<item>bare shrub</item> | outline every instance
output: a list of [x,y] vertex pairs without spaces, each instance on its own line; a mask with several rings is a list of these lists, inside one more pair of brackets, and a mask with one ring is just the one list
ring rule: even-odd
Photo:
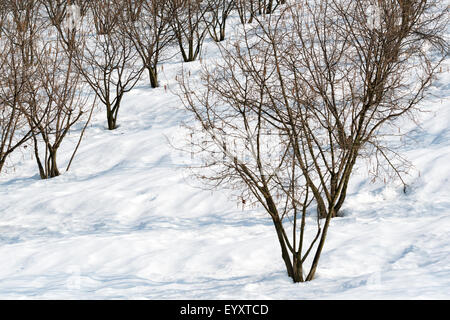
[[[201,159],[197,176],[213,186],[235,189],[244,207],[255,203],[263,207],[272,220],[277,234],[287,272],[294,282],[310,281],[314,278],[332,218],[336,217],[344,204],[350,179],[358,159],[372,155],[377,151],[390,149],[383,137],[401,118],[413,113],[419,109],[438,67],[446,55],[447,47],[440,34],[447,23],[448,9],[437,1],[397,1],[383,0],[375,2],[380,15],[376,22],[365,14],[369,2],[329,0],[288,2],[281,12],[272,13],[271,17],[254,15],[255,26],[246,26],[241,39],[229,48],[220,45],[223,61],[209,66],[203,64],[202,78],[199,84],[193,83],[185,73],[180,78],[182,100],[197,120],[197,126],[193,126],[190,144],[194,154]],[[389,153],[384,151],[385,165],[390,166],[400,174]]]
[[208,32],[208,29],[205,20],[205,15],[208,10],[208,5],[201,1],[193,0],[169,0],[167,8],[169,11],[168,15],[171,17],[170,22],[172,28],[181,53],[184,61],[187,62],[195,61],[200,54],[204,39]]
[[[74,126],[84,120],[88,123],[94,105],[90,104],[88,92],[80,72],[74,67],[72,59],[68,59],[67,52],[63,49],[61,41],[57,38],[53,40],[44,39],[36,48],[34,53],[39,77],[33,84],[36,98],[33,104],[26,110],[25,114],[32,130],[35,157],[39,170],[40,178],[45,179],[52,178],[60,175],[57,158],[58,151],[64,140]],[[39,150],[42,145],[44,150]]]
[[[138,64],[139,60],[138,54],[129,38],[122,35],[119,27],[121,14],[126,10],[127,3],[119,0],[110,1],[92,0],[84,17],[80,14],[75,25],[67,24],[66,16],[55,25],[65,49],[74,64],[106,110],[108,129],[113,130],[117,128],[118,115],[122,100],[125,94],[133,89],[140,78],[143,68]],[[54,13],[50,0],[45,0],[47,12],[51,18]],[[72,10],[79,10],[79,7],[72,7]]]
[[208,27],[209,33],[214,41],[219,42],[225,40],[226,32],[227,20],[232,11],[235,7],[235,0],[207,0],[208,11],[206,15],[206,20]]
[[134,46],[140,57],[144,67],[149,74],[150,84],[152,88],[158,87],[158,65],[168,59],[167,52],[174,39],[173,32],[168,21],[172,18],[168,15],[169,11],[165,9],[168,5],[168,0],[126,0],[126,9],[122,16],[120,25],[122,34],[129,39]]
[[11,0],[2,2],[0,10],[0,99],[0,171],[4,166],[8,157],[16,150],[30,139],[33,127],[28,126],[24,113],[34,101],[33,91],[29,90],[31,84],[37,77],[34,65],[35,61],[33,52],[37,37],[42,30],[42,23],[35,9],[36,1],[19,2]]

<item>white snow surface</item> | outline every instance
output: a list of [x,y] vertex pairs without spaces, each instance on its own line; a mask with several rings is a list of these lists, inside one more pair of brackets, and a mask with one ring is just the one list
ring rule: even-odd
[[[363,165],[353,177],[344,217],[333,219],[316,278],[309,283],[293,284],[286,274],[275,232],[270,219],[262,210],[244,210],[224,191],[205,191],[195,186],[184,165],[189,156],[173,149],[167,141],[181,135],[180,122],[191,120],[172,91],[176,86],[175,76],[184,65],[175,58],[164,66],[160,88],[150,89],[146,78],[126,96],[119,114],[120,129],[109,131],[105,128],[106,116],[101,108],[96,111],[70,171],[57,178],[44,181],[39,179],[35,162],[25,150],[14,170],[0,176],[0,299],[298,299],[450,299],[450,76],[447,64],[434,85],[432,96],[422,103],[427,112],[421,115],[421,126],[409,123],[408,145],[401,151],[415,166],[408,179],[412,187],[405,195],[398,183],[371,183]],[[64,168],[80,130],[72,132],[60,152],[60,168]],[[204,59],[217,57],[213,43],[206,41]],[[195,77],[200,63],[195,62],[188,65]]]

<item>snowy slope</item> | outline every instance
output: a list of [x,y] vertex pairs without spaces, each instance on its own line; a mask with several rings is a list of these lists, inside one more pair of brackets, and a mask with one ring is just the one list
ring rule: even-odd
[[[105,116],[101,109],[97,111],[70,171],[57,178],[46,181],[39,180],[34,160],[25,152],[15,171],[0,177],[0,298],[62,298],[113,299],[117,298],[172,299],[290,299],[431,298],[450,299],[450,76],[447,65],[434,88],[434,95],[422,103],[430,112],[422,114],[423,123],[420,128],[409,122],[411,144],[402,151],[415,166],[409,178],[412,188],[405,196],[398,184],[370,183],[363,166],[354,177],[344,217],[333,220],[319,267],[317,279],[309,283],[293,285],[285,273],[271,220],[260,210],[243,210],[222,191],[205,191],[195,187],[184,167],[190,156],[172,149],[166,140],[176,139],[182,132],[179,122],[191,120],[172,91],[176,87],[175,76],[183,65],[176,59],[165,65],[161,83],[169,88],[149,89],[145,80],[125,98],[119,117],[120,128],[112,132],[105,130]],[[60,159],[67,162],[71,143],[76,143],[78,132],[74,132],[62,147]],[[214,45],[208,41],[205,48],[212,60],[215,56]],[[188,66],[195,73],[199,63],[193,63]]]

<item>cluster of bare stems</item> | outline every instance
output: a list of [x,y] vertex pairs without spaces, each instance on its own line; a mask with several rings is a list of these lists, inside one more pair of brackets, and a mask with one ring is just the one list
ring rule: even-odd
[[284,0],[235,0],[235,6],[238,12],[240,20],[242,24],[251,23],[253,22],[254,17],[258,16],[265,14],[270,14],[277,9],[279,5],[283,5],[287,2]]
[[1,30],[0,39],[2,50],[0,63],[2,71],[0,77],[0,88],[1,92],[0,109],[1,116],[0,121],[1,138],[0,169],[5,165],[8,156],[15,150],[32,144],[41,179],[46,179],[60,175],[57,159],[57,153],[64,139],[75,124],[87,120],[87,116],[92,108],[83,92],[83,85],[79,72],[73,67],[72,62],[66,51],[62,48],[59,36],[52,32],[49,19],[42,15],[40,2],[36,0],[24,1],[2,1],[1,14]]
[[[420,110],[420,105],[449,48],[442,36],[448,21],[448,8],[439,1],[411,0],[350,1],[344,0],[305,0],[301,1],[287,1],[275,11],[268,9],[265,1],[259,12],[249,11],[253,23],[244,26],[243,34],[232,45],[219,44],[223,61],[208,65],[203,63],[201,82],[193,82],[185,72],[179,79],[182,99],[187,109],[195,115],[197,122],[188,138],[189,150],[201,160],[193,171],[210,186],[234,189],[244,205],[261,205],[272,219],[281,248],[282,256],[288,275],[296,282],[310,281],[314,278],[332,218],[339,216],[346,199],[349,183],[357,161],[369,157],[377,159],[377,165],[402,177],[400,158],[387,141],[388,134],[395,131],[399,120]],[[369,5],[375,6],[378,16],[367,15]],[[247,1],[238,2],[240,12],[245,13]]]
[[[185,61],[192,61],[198,58],[206,35],[211,34],[217,42],[225,39],[226,20],[234,6],[234,1],[152,0],[4,0],[0,7],[0,67],[1,71],[0,80],[0,172],[14,151],[23,150],[33,144],[34,153],[41,178],[51,178],[60,174],[57,162],[57,151],[73,126],[81,129],[80,139],[74,150],[77,150],[95,104],[99,103],[105,109],[108,129],[112,130],[118,128],[118,115],[124,96],[135,87],[145,70],[148,74],[150,85],[154,88],[158,86],[158,66],[178,52]],[[74,151],[68,165],[68,169],[75,155]]]
[[[116,129],[119,111],[124,95],[132,90],[141,77],[142,73],[146,69],[152,89],[158,87],[158,66],[172,57],[169,52],[180,53],[185,62],[195,61],[199,56],[206,36],[209,32],[217,42],[225,39],[226,20],[235,4],[233,0],[223,1],[171,0],[103,0],[81,1],[59,0],[55,1],[41,0],[49,18],[61,37],[65,50],[69,52],[74,64],[106,110],[108,130]],[[67,30],[68,8],[76,4],[79,11],[70,31]],[[172,49],[178,46],[178,50]]]

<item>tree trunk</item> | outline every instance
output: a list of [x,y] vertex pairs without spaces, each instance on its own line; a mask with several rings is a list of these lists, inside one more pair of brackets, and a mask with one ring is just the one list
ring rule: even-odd
[[303,282],[304,282],[303,273],[303,264],[300,257],[296,255],[294,255],[293,270],[293,279],[294,283]]
[[282,258],[285,264],[288,275],[290,277],[295,281],[293,268],[289,253],[285,241],[283,234],[283,227],[281,221],[277,218],[273,218],[273,221],[276,231],[280,245],[282,253]]
[[116,120],[117,120],[115,116],[114,117],[114,113],[109,106],[108,108],[107,106],[107,114],[108,130],[112,130],[116,129]]
[[268,14],[272,14],[273,2],[273,0],[269,0],[267,5],[266,12]]
[[57,164],[56,156],[57,154],[57,150],[51,150],[50,152],[50,156],[49,160],[51,161],[50,166],[50,168],[49,177],[52,178],[59,176],[60,174]]
[[330,222],[332,218],[335,214],[334,207],[332,207],[331,209],[330,207],[329,215],[327,216],[323,231],[321,237],[314,259],[312,264],[311,269],[305,281],[309,281],[313,280],[315,275],[321,254],[323,249],[327,234]]
[[224,26],[220,28],[220,37],[219,42],[221,42],[225,40],[226,36],[225,32],[226,32],[225,28],[225,24]]
[[150,82],[151,87],[153,88],[157,88],[158,86],[158,79],[156,67],[155,68],[151,67],[148,67],[147,69],[149,74]]
[[40,176],[40,178],[44,180],[45,179],[47,178],[47,175],[41,161],[39,156],[38,143],[36,136],[33,133],[34,151],[34,152]]
[[188,44],[188,50],[189,54],[188,61],[185,62],[190,62],[194,61],[194,41],[193,39],[189,39]]

